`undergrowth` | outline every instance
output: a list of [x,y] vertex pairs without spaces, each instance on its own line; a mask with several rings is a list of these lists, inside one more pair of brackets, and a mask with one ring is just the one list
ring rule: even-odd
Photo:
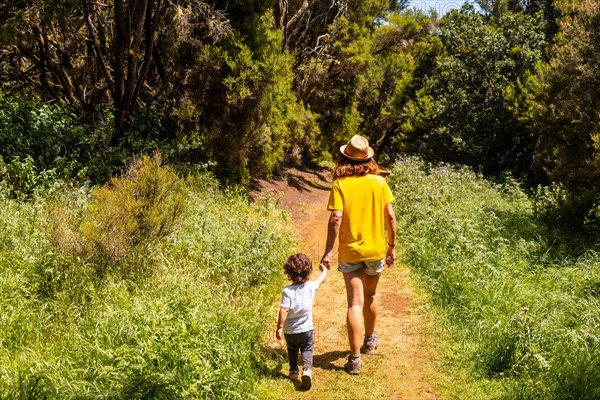
[[[242,195],[232,190],[224,190],[206,173],[178,179],[168,168],[155,165],[151,175],[129,173],[101,189],[72,188],[46,197],[36,195],[31,201],[20,201],[0,192],[0,390],[0,399],[96,399],[253,398],[263,356],[258,343],[269,315],[266,311],[276,296],[282,283],[280,267],[294,245],[286,229],[286,215],[270,200],[252,204]],[[164,173],[169,179],[157,181],[160,190],[150,192],[183,201],[186,213],[176,218],[143,207],[158,206],[155,197],[149,196],[141,207],[129,207],[117,201],[140,200],[144,180]],[[69,212],[71,237],[57,236],[56,203]],[[123,257],[100,246],[116,245]],[[134,187],[133,197],[118,197]],[[172,224],[161,229],[161,221]]]
[[[432,166],[415,159],[406,159],[395,164],[389,181],[397,199],[395,204],[403,246],[403,260],[415,268],[454,337],[460,343],[458,359],[482,381],[502,386],[500,397],[515,399],[600,399],[600,259],[600,244],[596,238],[574,236],[548,229],[535,218],[530,200],[516,183],[509,179],[503,184],[493,184],[467,169],[446,165]],[[465,396],[466,388],[456,388],[456,397]]]

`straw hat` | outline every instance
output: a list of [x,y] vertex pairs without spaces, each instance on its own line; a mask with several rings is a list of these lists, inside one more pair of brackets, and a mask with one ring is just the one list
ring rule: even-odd
[[340,147],[341,153],[347,158],[354,161],[367,161],[372,158],[374,154],[374,150],[370,147],[367,139],[359,135],[354,135],[347,144]]

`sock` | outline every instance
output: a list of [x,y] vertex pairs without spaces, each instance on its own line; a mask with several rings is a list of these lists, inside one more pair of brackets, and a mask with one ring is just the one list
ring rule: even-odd
[[356,360],[360,359],[360,354],[352,354],[351,356],[352,360]]

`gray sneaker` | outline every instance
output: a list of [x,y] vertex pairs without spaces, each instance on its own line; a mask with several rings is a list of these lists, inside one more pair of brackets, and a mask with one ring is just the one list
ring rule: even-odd
[[373,335],[369,337],[365,337],[364,340],[362,350],[364,354],[370,354],[374,353],[378,346],[379,337],[378,335],[374,333]]
[[289,374],[289,378],[292,380],[298,380],[299,376],[299,371],[297,370],[291,370]]
[[348,360],[345,365],[345,369],[349,374],[354,375],[359,375],[362,362],[360,358],[359,358],[355,360],[352,359],[352,356],[349,356]]
[[313,375],[311,370],[309,369],[305,369],[303,370],[302,379],[302,388],[306,389],[307,390],[311,388]]

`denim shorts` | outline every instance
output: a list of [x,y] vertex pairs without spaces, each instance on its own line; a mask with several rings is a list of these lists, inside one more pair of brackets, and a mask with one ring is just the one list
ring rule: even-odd
[[354,262],[348,262],[338,261],[338,271],[345,273],[348,272],[352,272],[361,269],[369,276],[379,276],[384,269],[385,263],[385,258],[379,260],[372,261]]

